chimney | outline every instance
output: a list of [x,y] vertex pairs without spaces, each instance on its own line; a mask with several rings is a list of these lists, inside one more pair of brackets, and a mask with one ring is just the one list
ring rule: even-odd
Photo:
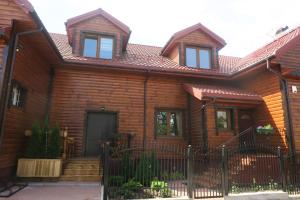
[[277,30],[275,34],[275,36],[278,36],[285,32],[288,28],[289,30],[289,27],[287,26],[283,27],[282,27]]

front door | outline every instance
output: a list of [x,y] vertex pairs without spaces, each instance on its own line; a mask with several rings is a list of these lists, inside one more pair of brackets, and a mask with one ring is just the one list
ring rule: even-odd
[[99,156],[100,154],[100,142],[108,140],[113,137],[114,134],[116,134],[117,128],[116,129],[117,121],[117,114],[112,112],[88,112],[87,115],[87,120],[86,137],[85,152],[85,156]]
[[255,141],[253,129],[248,129],[251,128],[253,125],[252,110],[239,110],[239,121],[238,119],[239,127],[239,131],[241,134],[239,140],[240,138],[240,148],[245,148],[253,146]]

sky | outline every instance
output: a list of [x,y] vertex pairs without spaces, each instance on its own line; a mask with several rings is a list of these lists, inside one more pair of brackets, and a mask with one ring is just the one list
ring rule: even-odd
[[30,0],[41,19],[49,32],[60,33],[66,33],[64,22],[70,18],[99,8],[103,9],[130,27],[132,32],[129,43],[132,43],[159,46],[164,46],[173,33],[200,22],[205,26],[224,39],[227,44],[220,52],[221,55],[226,55],[243,57],[267,43],[275,39],[275,33],[279,28],[287,25],[292,28],[300,25],[300,0],[179,0],[76,0]]

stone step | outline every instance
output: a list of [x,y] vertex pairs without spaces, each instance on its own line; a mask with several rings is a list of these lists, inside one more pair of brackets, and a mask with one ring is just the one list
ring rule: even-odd
[[94,182],[98,181],[97,182],[101,180],[102,176],[98,175],[63,175],[60,177],[60,181],[72,181],[89,182]]
[[96,169],[65,169],[64,171],[64,175],[97,175],[102,174],[102,170]]

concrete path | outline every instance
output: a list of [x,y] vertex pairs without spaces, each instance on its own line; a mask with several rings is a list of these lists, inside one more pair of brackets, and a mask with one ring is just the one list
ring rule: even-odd
[[22,190],[12,196],[8,198],[0,198],[0,200],[8,199],[9,200],[100,200],[100,187],[98,183],[41,183],[39,184],[31,184]]

